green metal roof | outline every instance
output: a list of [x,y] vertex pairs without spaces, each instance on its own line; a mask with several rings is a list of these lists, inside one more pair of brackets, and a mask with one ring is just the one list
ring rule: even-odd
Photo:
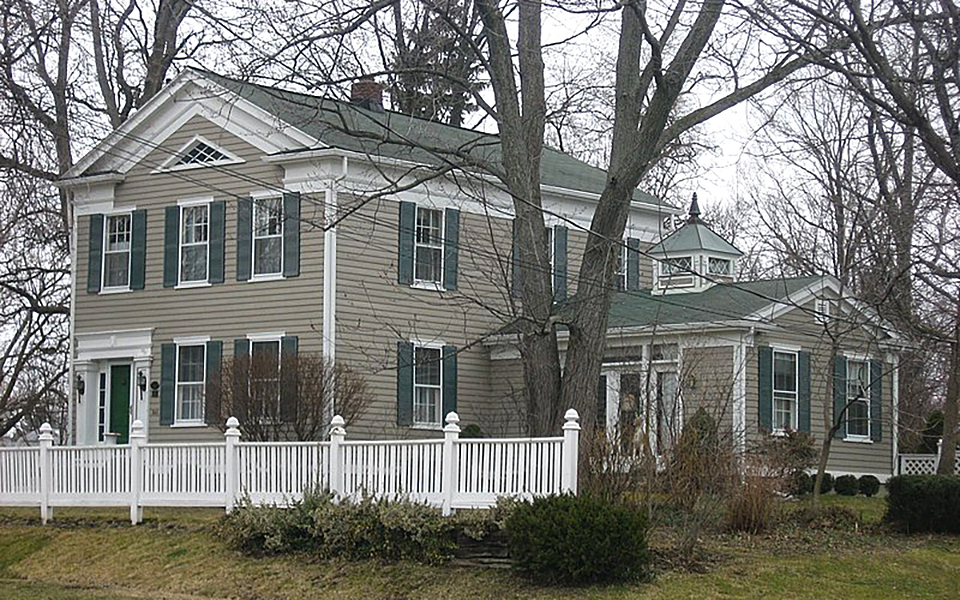
[[743,253],[714,231],[704,222],[698,218],[693,218],[647,251],[647,253],[672,256],[686,252],[693,252],[702,250],[741,257]]
[[817,276],[762,280],[716,285],[702,292],[692,293],[653,295],[649,290],[616,293],[611,304],[608,327],[612,329],[624,327],[638,327],[674,324],[698,324],[742,319],[808,286],[822,278]]
[[[438,166],[450,161],[467,166],[488,164],[499,168],[501,156],[499,136],[469,130],[389,111],[375,111],[362,108],[346,101],[328,99],[240,81],[212,73],[194,69],[200,74],[329,146],[345,150]],[[598,194],[606,187],[606,171],[545,146],[540,165],[541,184]],[[662,206],[670,206],[647,193],[636,190],[633,197],[635,201]]]

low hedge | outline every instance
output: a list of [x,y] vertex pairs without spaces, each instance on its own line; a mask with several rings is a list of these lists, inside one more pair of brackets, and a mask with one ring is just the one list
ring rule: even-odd
[[880,482],[878,478],[872,475],[864,475],[859,478],[859,490],[862,495],[869,497],[876,495],[879,491],[880,487]]
[[520,503],[506,521],[506,529],[511,557],[517,569],[532,579],[549,584],[580,584],[633,580],[646,576],[649,559],[646,542],[647,526],[643,511],[637,508],[585,496],[562,495],[537,498],[528,503]]
[[834,484],[834,488],[837,494],[845,496],[856,496],[859,492],[859,482],[856,476],[852,475],[842,475],[835,480]]
[[[834,484],[834,478],[831,473],[825,472],[821,483],[821,487],[820,494],[826,494],[833,490]],[[814,486],[815,484],[815,479],[816,475],[814,475]]]
[[887,480],[887,509],[885,520],[902,527],[909,532],[933,532],[960,533],[960,476],[932,475],[900,475]]

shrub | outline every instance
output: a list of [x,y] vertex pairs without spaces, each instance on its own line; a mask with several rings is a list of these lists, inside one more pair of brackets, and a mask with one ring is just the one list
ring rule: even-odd
[[250,503],[248,498],[243,499],[239,505],[221,521],[219,530],[229,547],[254,556],[317,550],[317,543],[312,534],[312,512],[317,508],[330,503],[331,497],[328,493],[306,491],[301,500],[293,502],[289,508],[280,508],[270,505],[257,506]]
[[477,424],[471,423],[463,428],[460,434],[460,438],[465,439],[474,439],[481,438],[485,437],[481,427]]
[[535,499],[531,502],[519,504],[507,520],[507,531],[510,553],[516,567],[527,576],[544,583],[582,584],[638,579],[646,574],[649,557],[646,544],[646,521],[641,511],[627,505],[612,503],[588,496],[559,495]]
[[802,496],[811,493],[813,489],[813,480],[811,476],[804,471],[800,470],[801,471],[796,471],[790,476],[788,481],[787,492],[794,496]]
[[803,471],[812,467],[817,457],[817,452],[814,446],[814,440],[810,433],[787,430],[783,436],[766,436],[762,439],[757,448],[766,472],[770,475],[789,484],[789,476],[798,471]]
[[937,532],[960,533],[960,476],[928,475],[902,475],[891,478],[887,483],[887,510],[885,519],[906,529],[911,532]]
[[859,490],[864,496],[871,497],[877,494],[880,488],[880,482],[878,478],[872,475],[864,475],[859,478]]
[[807,528],[824,529],[856,530],[860,523],[860,519],[854,511],[847,508],[832,506],[816,508],[807,506],[797,509],[793,515],[797,522]]
[[846,496],[856,496],[859,492],[859,483],[857,477],[853,475],[842,475],[835,480],[834,484],[834,488],[837,493],[838,494]]
[[767,529],[771,524],[774,510],[773,495],[771,488],[772,483],[770,479],[759,477],[748,477],[741,487],[732,494],[728,502],[725,518],[725,525],[727,530],[736,532],[759,533]]
[[[824,472],[821,484],[821,494],[826,494],[833,490],[834,482],[833,476],[829,473]],[[815,486],[815,481],[816,475],[813,475],[812,478],[813,482],[813,486]]]

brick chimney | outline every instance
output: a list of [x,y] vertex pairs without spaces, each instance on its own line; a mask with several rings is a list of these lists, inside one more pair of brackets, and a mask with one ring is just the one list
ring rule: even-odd
[[365,76],[352,84],[351,89],[351,102],[363,108],[376,111],[383,111],[383,92],[384,86],[376,81],[372,76]]

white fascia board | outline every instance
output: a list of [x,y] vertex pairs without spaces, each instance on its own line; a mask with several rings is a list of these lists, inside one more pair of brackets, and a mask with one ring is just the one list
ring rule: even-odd
[[[120,127],[103,140],[64,175],[64,179],[78,178],[85,171],[109,154],[120,154],[120,158],[113,157],[117,167],[108,169],[122,174],[138,163],[193,116],[200,115],[225,130],[267,153],[273,153],[303,147],[317,147],[319,141],[196,72],[188,70],[180,74]],[[115,153],[115,147],[130,144],[132,151]]]

